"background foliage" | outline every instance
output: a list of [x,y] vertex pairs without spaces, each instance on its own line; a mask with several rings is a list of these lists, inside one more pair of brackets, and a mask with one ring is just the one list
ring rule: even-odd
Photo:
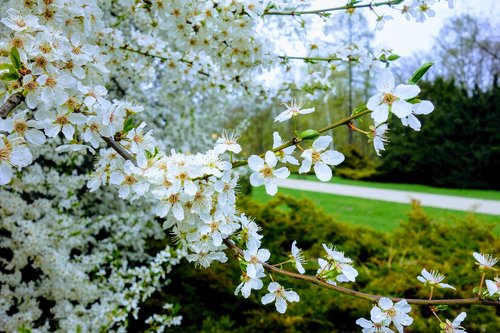
[[483,92],[476,86],[470,94],[463,87],[459,87],[454,81],[440,79],[422,84],[422,98],[432,100],[435,104],[436,108],[431,117],[422,118],[423,125],[421,132],[415,132],[395,121],[391,123],[390,142],[381,162],[376,179],[394,182],[404,182],[426,184],[444,187],[500,189],[500,133],[497,128],[500,118],[498,107],[500,100],[500,89],[495,78],[493,85]]
[[[471,297],[473,287],[479,283],[480,275],[474,265],[472,251],[499,253],[500,240],[492,235],[493,225],[480,225],[471,217],[456,222],[453,226],[438,224],[415,202],[406,219],[394,233],[377,232],[368,227],[355,227],[335,220],[316,207],[310,201],[279,195],[267,204],[260,204],[248,198],[242,198],[240,208],[255,218],[263,228],[265,244],[273,254],[283,254],[279,257],[272,257],[270,262],[275,263],[286,260],[291,247],[290,240],[296,239],[308,258],[317,258],[323,251],[321,243],[333,244],[353,258],[360,275],[354,288],[362,291],[409,298],[414,297],[425,298],[429,292],[416,279],[422,268],[437,269],[447,275],[446,282],[459,287],[457,292],[438,290],[435,297],[446,298]],[[355,320],[369,312],[371,304],[365,301],[342,295],[306,283],[286,279],[286,285],[299,292],[302,301],[289,306],[286,317],[279,315],[270,307],[262,307],[259,301],[265,290],[244,300],[233,294],[239,274],[239,268],[236,260],[230,260],[229,264],[216,266],[206,270],[197,269],[185,262],[172,272],[172,283],[153,299],[151,306],[168,296],[169,301],[182,304],[180,311],[184,318],[181,325],[183,332],[337,332],[358,332]],[[462,310],[466,310],[469,316],[464,323],[469,332],[494,332],[500,330],[500,317],[497,309],[488,307],[459,307],[455,306],[444,312],[444,317],[452,319]],[[435,332],[435,320],[427,307],[414,306],[411,314],[416,320],[407,332]],[[308,274],[315,274],[317,262],[311,262],[305,266]],[[284,281],[282,277],[274,275],[276,281]],[[180,328],[172,328],[172,333]]]

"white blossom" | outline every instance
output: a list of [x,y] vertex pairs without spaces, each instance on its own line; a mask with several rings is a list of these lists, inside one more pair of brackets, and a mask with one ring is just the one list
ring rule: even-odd
[[330,165],[334,166],[343,162],[345,158],[343,154],[337,151],[331,150],[327,150],[332,140],[331,136],[321,136],[314,141],[311,149],[306,150],[300,155],[304,159],[299,169],[299,173],[306,173],[310,171],[311,166],[313,166],[316,175],[319,180],[324,182],[329,181],[332,177],[332,171],[329,166]]
[[271,282],[268,287],[269,293],[262,297],[261,302],[265,305],[275,301],[275,306],[277,311],[282,314],[286,312],[287,306],[287,302],[298,302],[300,299],[299,295],[295,292],[291,290],[287,290],[277,282]]
[[372,97],[368,100],[367,107],[368,109],[373,111],[371,115],[377,125],[387,121],[390,112],[394,113],[397,117],[402,118],[408,117],[412,112],[412,104],[406,101],[416,96],[417,96],[420,91],[419,87],[415,85],[409,85],[401,84],[395,87],[395,80],[392,72],[388,69],[384,69],[379,72],[379,76],[376,84],[377,94]]
[[269,195],[275,195],[278,189],[277,184],[277,179],[286,179],[290,173],[288,169],[284,167],[278,169],[274,169],[277,164],[277,159],[275,155],[272,151],[267,151],[264,159],[256,155],[252,155],[248,160],[248,164],[251,169],[256,172],[251,174],[250,178],[250,182],[252,186],[258,186],[265,185],[266,191]]

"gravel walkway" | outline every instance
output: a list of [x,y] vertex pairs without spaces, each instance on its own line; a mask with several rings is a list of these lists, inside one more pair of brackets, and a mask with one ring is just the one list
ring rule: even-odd
[[473,211],[479,213],[494,215],[500,215],[500,201],[461,197],[455,196],[430,194],[417,192],[383,189],[327,183],[312,181],[289,179],[277,181],[279,187],[332,194],[378,200],[391,202],[406,203],[410,203],[412,199],[419,200],[423,206],[465,211]]

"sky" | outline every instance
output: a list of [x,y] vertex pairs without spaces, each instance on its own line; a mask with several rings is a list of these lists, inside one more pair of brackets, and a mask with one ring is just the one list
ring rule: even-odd
[[[454,0],[454,9],[450,9],[445,1],[434,4],[432,8],[436,11],[436,16],[432,18],[427,18],[424,24],[407,21],[404,16],[396,13],[393,15],[394,19],[387,22],[383,30],[376,34],[375,44],[393,49],[401,56],[408,56],[414,53],[424,51],[430,50],[433,44],[433,40],[441,28],[448,18],[462,14],[470,14],[474,16],[485,16],[499,19],[500,15],[500,0]],[[373,15],[369,15],[370,22],[374,27],[376,17]],[[320,0],[324,4],[332,3],[332,1]]]

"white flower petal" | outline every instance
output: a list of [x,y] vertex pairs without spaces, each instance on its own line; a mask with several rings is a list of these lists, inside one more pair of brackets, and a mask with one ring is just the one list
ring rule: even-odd
[[332,137],[330,136],[319,136],[314,142],[312,146],[314,150],[318,151],[322,151],[326,149],[330,144],[332,141]]
[[324,163],[320,162],[317,162],[314,166],[314,170],[316,175],[319,180],[324,182],[329,181],[332,177],[332,171],[329,166]]
[[396,87],[396,88],[394,92],[394,95],[399,98],[407,100],[416,96],[420,93],[420,88],[416,85],[409,85],[401,84]]
[[392,105],[391,110],[394,114],[400,118],[406,117],[410,115],[412,112],[412,104],[402,100],[396,100]]

